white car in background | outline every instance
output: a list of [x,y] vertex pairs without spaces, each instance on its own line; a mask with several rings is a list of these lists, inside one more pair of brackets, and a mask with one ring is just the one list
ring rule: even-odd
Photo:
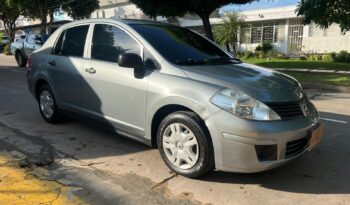
[[22,67],[26,67],[27,60],[31,53],[42,46],[45,43],[49,36],[48,34],[29,34],[25,36],[20,36],[16,37],[13,43],[11,43],[11,53],[15,56],[18,66]]

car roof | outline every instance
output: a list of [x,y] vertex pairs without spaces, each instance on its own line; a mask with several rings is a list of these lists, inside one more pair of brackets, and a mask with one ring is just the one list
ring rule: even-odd
[[76,25],[82,23],[89,23],[108,22],[118,22],[122,24],[131,25],[155,25],[162,26],[160,25],[177,26],[172,24],[160,22],[149,20],[131,19],[126,19],[108,18],[98,18],[94,19],[88,19],[84,20],[74,21],[65,25],[69,26]]

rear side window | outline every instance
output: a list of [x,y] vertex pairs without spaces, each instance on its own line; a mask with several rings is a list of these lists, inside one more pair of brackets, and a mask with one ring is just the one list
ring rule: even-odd
[[79,26],[71,28],[68,29],[61,33],[61,34],[55,46],[54,50],[54,54],[58,55],[71,56],[79,57],[83,57],[86,39],[89,27],[89,25],[85,25],[83,26]]
[[133,53],[140,54],[140,46],[131,36],[121,29],[114,26],[102,24],[96,24],[94,28],[92,43],[91,54],[91,58],[94,59],[117,63],[118,56],[123,53]]

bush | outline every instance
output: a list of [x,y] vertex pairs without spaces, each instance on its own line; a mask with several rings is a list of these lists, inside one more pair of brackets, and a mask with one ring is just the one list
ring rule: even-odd
[[1,44],[0,42],[0,53],[3,53],[4,48],[6,44]]
[[350,63],[350,53],[346,51],[341,51],[337,54],[338,53],[332,53],[330,54],[333,60],[337,62]]
[[248,58],[254,57],[254,53],[248,50],[245,50],[245,51],[239,54],[239,56],[243,59],[250,59]]
[[260,52],[260,51],[264,53],[265,54],[266,54],[271,51],[273,50],[273,46],[271,42],[265,42],[263,43],[261,44],[263,45],[258,45],[255,49],[255,51]]
[[318,61],[322,59],[322,56],[321,55],[316,53],[311,53],[313,54],[309,54],[307,57],[308,60],[313,61]]
[[9,43],[5,45],[3,49],[3,53],[7,55],[11,55],[10,44],[11,43]]
[[333,53],[330,53],[331,59],[332,57],[332,61],[337,61],[337,53],[335,52],[331,52]]
[[334,60],[332,56],[332,54],[326,54],[322,55],[322,61],[329,62],[333,62]]

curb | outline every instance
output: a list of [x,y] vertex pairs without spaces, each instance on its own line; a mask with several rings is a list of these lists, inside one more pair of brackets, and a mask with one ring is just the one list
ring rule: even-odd
[[281,71],[299,72],[312,73],[330,74],[337,74],[346,75],[350,75],[350,71],[338,70],[329,70],[313,69],[304,69],[288,68],[274,68],[274,70]]
[[340,92],[345,93],[350,93],[350,87],[342,86],[337,86],[329,85],[319,84],[307,83],[301,82],[302,85],[304,89],[316,89],[322,91]]

